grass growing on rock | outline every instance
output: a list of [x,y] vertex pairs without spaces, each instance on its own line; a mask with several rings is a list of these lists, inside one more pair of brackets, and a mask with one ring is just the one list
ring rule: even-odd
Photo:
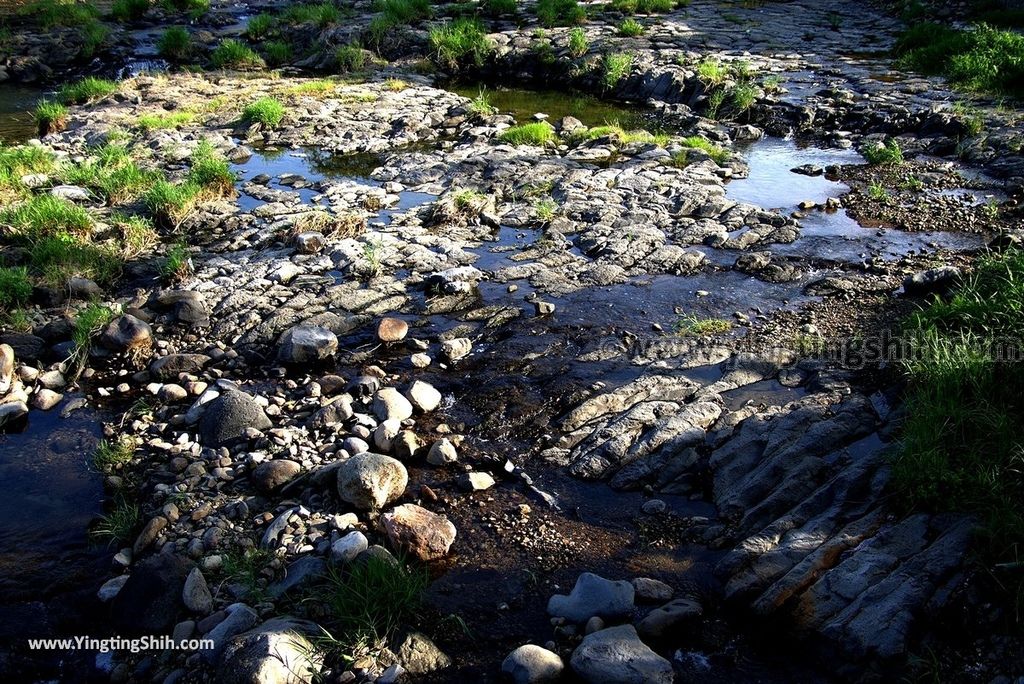
[[63,232],[77,234],[89,234],[93,225],[93,219],[87,210],[68,201],[49,194],[36,195],[25,201],[8,207],[0,211],[0,223],[10,226],[16,234],[29,239]]
[[651,133],[645,130],[626,130],[615,121],[601,126],[596,126],[574,131],[571,137],[571,142],[575,143],[593,140],[604,137],[610,137],[619,144],[624,145],[636,143],[652,143],[662,147],[668,144],[670,137],[666,134],[659,134]]
[[676,3],[672,0],[613,0],[610,4],[611,8],[625,14],[647,14],[664,13],[672,11]]
[[61,103],[55,102],[46,101],[38,103],[34,111],[34,118],[40,135],[44,136],[48,134],[62,131],[66,127],[69,114],[67,107]]
[[674,324],[674,330],[677,335],[691,337],[704,337],[722,334],[728,332],[732,329],[732,322],[723,319],[707,318],[701,318],[692,314],[681,318]]
[[0,267],[0,309],[11,309],[24,305],[29,299],[32,293],[32,285],[25,267]]
[[879,142],[865,147],[862,153],[869,164],[876,165],[898,165],[903,163],[904,157],[899,143],[895,139],[891,139],[884,143]]
[[184,282],[192,272],[193,268],[192,263],[187,247],[184,244],[178,243],[169,248],[160,267],[160,272],[162,280],[169,284],[178,284]]
[[716,144],[701,136],[691,136],[685,138],[681,141],[684,146],[688,148],[701,150],[710,156],[713,161],[720,166],[725,165],[731,155],[728,150]]
[[167,113],[155,114],[147,114],[139,115],[135,120],[135,124],[143,131],[147,131],[166,129],[174,129],[188,124],[195,120],[195,115],[191,112],[176,111]]
[[95,468],[103,472],[108,472],[132,460],[135,446],[131,439],[123,438],[115,441],[101,440],[94,451],[92,460]]
[[537,122],[510,127],[499,136],[499,141],[518,146],[526,145],[539,146],[555,142],[557,138],[553,127],[545,122]]
[[590,44],[583,29],[579,27],[575,27],[568,32],[568,47],[569,55],[574,58],[580,58],[588,52]]
[[575,0],[538,0],[535,6],[535,12],[540,23],[545,27],[566,26],[572,26],[582,24],[586,19],[586,10]]
[[136,21],[141,18],[147,12],[150,7],[150,0],[114,0],[110,13],[112,18],[117,21],[123,22]]
[[165,180],[160,180],[151,187],[144,196],[144,203],[152,214],[155,222],[162,227],[169,229],[175,229],[189,216],[196,205],[201,188],[192,182],[173,184]]
[[602,74],[601,81],[603,88],[607,91],[613,90],[621,80],[629,74],[632,68],[633,62],[633,55],[629,53],[607,53],[604,57],[602,64]]
[[289,5],[281,15],[281,20],[289,24],[298,24],[311,23],[323,28],[339,22],[342,17],[342,12],[337,6],[328,2],[313,4],[307,4]]
[[969,512],[977,515],[982,524],[987,559],[992,562],[1018,563],[1024,548],[1024,511],[1019,504],[1024,498],[1024,435],[1019,428],[1024,420],[1024,367],[1021,363],[1020,319],[1024,312],[1024,251],[1014,250],[1002,255],[986,256],[977,265],[976,270],[948,300],[935,300],[907,320],[906,338],[913,342],[913,353],[903,365],[909,381],[906,416],[901,447],[893,465],[893,481],[901,502],[911,509]]
[[215,68],[248,69],[258,69],[264,66],[263,60],[249,47],[235,39],[225,39],[211,52],[211,62]]
[[971,91],[1008,95],[1019,98],[1024,96],[1024,36],[1015,31],[1001,30],[985,24],[980,24],[967,29],[958,29],[936,23],[924,22],[915,24],[902,35],[896,46],[899,67],[930,74],[946,76],[954,86]]
[[279,66],[289,62],[292,58],[293,54],[291,45],[284,41],[277,40],[265,42],[262,47],[266,62],[272,66]]
[[338,47],[335,52],[335,56],[338,66],[340,73],[348,73],[361,71],[366,66],[366,57],[363,49],[361,45],[357,43],[350,43],[350,44]]
[[57,96],[58,100],[65,105],[76,104],[84,104],[98,100],[111,94],[118,90],[118,84],[108,80],[90,76],[72,84],[66,84],[59,89]]
[[285,110],[284,105],[279,101],[273,98],[266,97],[257,100],[245,106],[243,110],[243,118],[250,123],[258,123],[264,126],[272,129],[277,127],[284,118]]
[[365,562],[351,564],[346,572],[332,569],[326,576],[327,586],[317,592],[317,599],[323,601],[329,609],[328,625],[335,638],[330,650],[338,649],[338,655],[347,656],[359,647],[378,643],[396,634],[398,630],[415,619],[421,609],[423,593],[430,579],[424,569],[377,557],[370,557]]
[[191,35],[185,27],[174,26],[167,29],[160,37],[157,42],[157,49],[161,57],[173,61],[181,61],[186,59],[191,55],[192,51]]
[[465,18],[430,28],[429,41],[435,59],[443,68],[454,69],[469,66],[481,66],[494,49],[493,45],[487,37],[482,25],[478,20]]
[[636,37],[642,35],[645,31],[645,27],[638,21],[632,18],[627,18],[619,25],[618,30],[619,35],[626,37]]
[[187,182],[215,196],[222,196],[230,194],[234,189],[234,184],[237,179],[225,158],[217,152],[213,146],[206,141],[202,141],[196,148],[192,155],[192,165],[187,178]]
[[92,527],[89,533],[90,539],[96,542],[106,542],[112,545],[116,543],[130,543],[134,537],[135,532],[141,524],[141,512],[138,506],[122,497],[117,497],[114,502],[112,509],[101,517]]
[[268,37],[276,30],[278,22],[276,17],[267,13],[261,13],[251,18],[246,28],[246,36],[253,40],[262,40]]

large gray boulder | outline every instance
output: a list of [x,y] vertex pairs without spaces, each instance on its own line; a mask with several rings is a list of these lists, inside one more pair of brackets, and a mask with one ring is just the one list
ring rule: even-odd
[[207,405],[200,420],[199,430],[204,446],[216,447],[241,437],[246,428],[251,427],[260,430],[267,430],[273,425],[261,406],[248,394],[238,391],[229,391],[213,400]]
[[933,294],[947,294],[961,279],[961,271],[956,267],[948,265],[921,271],[906,277],[903,282],[904,291],[909,296],[925,296]]
[[217,672],[216,681],[226,684],[309,684],[315,680],[323,665],[322,657],[314,648],[309,638],[321,632],[315,624],[308,621],[285,617],[272,619],[255,628],[237,635],[230,639],[224,647]]
[[551,597],[548,604],[548,613],[555,617],[561,617],[576,623],[583,623],[595,616],[607,619],[617,619],[629,616],[633,609],[635,589],[629,581],[612,581],[591,573],[587,572],[581,574],[569,596],[557,594]]
[[171,553],[160,553],[135,564],[128,579],[111,603],[111,614],[114,627],[118,632],[128,634],[160,634],[169,632],[185,609],[182,597],[187,578],[195,565],[186,558]]
[[401,496],[408,484],[408,472],[401,462],[391,457],[370,453],[363,453],[352,457],[338,467],[337,476],[338,493],[340,497],[360,510],[378,510]]
[[671,663],[653,651],[641,641],[632,625],[623,625],[598,631],[586,636],[571,656],[570,663],[576,674],[589,684],[672,684],[674,677]]
[[560,657],[555,653],[549,650],[533,644],[526,644],[515,649],[504,660],[501,667],[502,672],[506,675],[516,684],[540,684],[557,681],[561,676],[564,669],[564,665]]
[[303,324],[290,329],[282,335],[278,352],[278,357],[281,362],[290,364],[311,363],[327,359],[334,355],[338,348],[338,337],[330,330],[323,327]]

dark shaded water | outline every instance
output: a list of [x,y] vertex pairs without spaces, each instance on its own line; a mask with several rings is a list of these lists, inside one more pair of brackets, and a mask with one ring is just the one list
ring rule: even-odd
[[37,88],[16,85],[0,84],[0,141],[7,144],[21,143],[37,135],[37,128],[34,121],[33,111],[37,103],[44,97],[44,93]]
[[547,114],[552,122],[565,116],[573,116],[589,127],[613,123],[629,128],[641,125],[641,113],[637,108],[601,100],[585,95],[568,93],[561,91],[541,91],[518,88],[494,87],[480,83],[452,85],[449,90],[474,100],[482,93],[488,102],[502,114],[511,114],[520,122],[527,122],[537,113]]

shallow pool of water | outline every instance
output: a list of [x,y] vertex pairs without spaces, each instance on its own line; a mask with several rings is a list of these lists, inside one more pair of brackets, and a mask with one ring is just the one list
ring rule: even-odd
[[41,89],[18,85],[2,84],[0,88],[0,141],[7,144],[23,143],[29,139],[37,136],[37,128],[34,120],[33,111],[37,103],[44,97],[45,93]]
[[502,114],[510,114],[522,123],[527,122],[537,113],[546,114],[552,122],[566,116],[573,116],[589,127],[615,122],[627,128],[642,126],[642,109],[604,101],[585,95],[552,90],[534,90],[519,88],[495,87],[480,83],[453,85],[449,89],[465,97],[476,99],[482,92],[490,104]]
[[81,409],[62,419],[55,409],[47,412],[31,411],[23,431],[15,433],[0,434],[0,480],[5,487],[0,501],[0,603],[39,597],[75,587],[81,574],[89,571],[99,553],[88,541],[87,532],[89,524],[101,512],[104,495],[101,476],[90,467],[90,459],[101,436],[99,414],[89,409]]

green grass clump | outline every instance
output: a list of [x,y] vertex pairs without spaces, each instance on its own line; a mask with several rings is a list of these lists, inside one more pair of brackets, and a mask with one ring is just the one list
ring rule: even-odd
[[876,165],[898,165],[903,163],[904,159],[903,154],[898,142],[893,138],[884,143],[877,143],[864,148],[862,153],[869,164]]
[[261,68],[265,65],[259,55],[246,45],[235,39],[225,39],[211,52],[211,62],[215,68],[248,69],[256,69]]
[[80,35],[82,38],[82,43],[79,50],[79,56],[86,59],[93,57],[100,47],[104,45],[109,35],[110,31],[107,26],[96,20],[91,20],[81,25],[80,30]]
[[28,302],[32,292],[32,285],[29,279],[27,269],[23,267],[0,267],[0,309],[9,310],[23,305]]
[[196,204],[201,188],[194,183],[188,182],[180,184],[173,184],[165,180],[161,180],[154,184],[146,193],[143,198],[145,204],[152,214],[155,222],[162,227],[170,229],[176,228],[190,215]]
[[674,330],[677,335],[693,337],[704,337],[726,333],[732,329],[732,324],[729,320],[710,318],[701,318],[691,314],[681,318],[674,324]]
[[516,0],[483,0],[482,7],[485,14],[492,17],[497,17],[505,15],[513,15],[517,13],[518,6]]
[[262,46],[266,62],[273,66],[279,66],[291,61],[293,54],[291,45],[284,41],[277,40],[273,41],[266,41]]
[[700,136],[690,136],[681,141],[684,146],[688,148],[697,149],[701,150],[709,155],[713,161],[720,166],[726,165],[731,155],[728,150]]
[[326,575],[327,586],[317,590],[317,598],[328,606],[328,626],[337,640],[337,645],[342,652],[350,652],[356,645],[377,643],[392,636],[401,628],[415,619],[421,608],[422,595],[429,581],[426,571],[378,557],[371,557],[365,561],[352,564],[345,570],[333,569]]
[[61,181],[65,183],[84,187],[101,197],[109,204],[119,203],[136,199],[163,175],[156,171],[143,169],[133,160],[124,146],[117,144],[108,144],[91,150],[92,154],[85,160],[76,164],[69,163],[59,167],[57,174]]
[[210,8],[210,0],[161,0],[161,5],[167,12],[187,12],[191,19],[195,20],[207,13]]
[[112,18],[120,22],[135,21],[142,17],[150,7],[150,0],[114,0],[110,13]]
[[192,271],[192,262],[187,248],[184,244],[178,243],[169,248],[161,265],[160,270],[161,277],[163,281],[169,284],[178,284],[185,281]]
[[158,53],[164,58],[173,61],[181,61],[189,58],[193,50],[190,34],[186,28],[178,26],[167,28],[167,30],[159,37],[157,44]]
[[[1024,478],[1024,435],[1019,428],[1024,421],[1024,374],[1019,323],[1024,312],[1024,252],[1014,250],[1001,255],[982,258],[975,271],[948,300],[936,299],[908,319],[904,336],[913,343],[913,352],[903,364],[909,383],[902,440],[892,471],[898,502],[911,510],[968,512],[976,515],[981,523],[985,563],[1018,563],[1024,550]],[[1024,582],[1018,573],[1007,578],[1009,590],[1017,595],[1018,607]]]
[[605,90],[613,90],[623,78],[628,75],[632,68],[633,62],[633,55],[629,53],[607,53],[604,57],[602,65],[602,72],[601,81],[602,85]]
[[610,7],[615,10],[627,14],[647,14],[666,13],[672,11],[675,6],[674,0],[612,0]]
[[96,542],[121,543],[129,543],[133,540],[135,532],[141,524],[141,511],[137,505],[119,497],[115,501],[114,505],[110,512],[102,516],[91,528],[89,533],[90,539]]
[[9,201],[25,195],[27,191],[21,182],[22,177],[31,174],[47,174],[53,170],[55,163],[52,153],[39,146],[27,146],[8,147],[0,143],[0,199]]
[[366,57],[363,49],[361,45],[357,43],[353,43],[336,48],[335,52],[338,68],[341,73],[359,72],[365,67],[366,61]]
[[266,97],[257,100],[245,106],[243,110],[243,118],[250,123],[259,123],[268,128],[275,128],[280,124],[284,117],[285,111],[284,105],[278,100],[274,98]]
[[149,250],[157,244],[159,238],[152,223],[148,218],[132,215],[113,214],[110,218],[110,223],[120,232],[121,250],[121,257],[127,259],[134,258]]
[[913,25],[901,36],[895,48],[899,66],[929,74],[946,76],[954,86],[971,91],[1007,95],[1019,98],[1024,96],[1024,35],[1014,31],[1001,30],[982,23],[967,29],[956,29],[940,24],[924,22]]
[[189,124],[195,119],[195,115],[190,112],[175,111],[164,114],[147,114],[139,115],[134,123],[142,130],[146,132],[154,130],[173,129]]
[[644,25],[632,18],[627,18],[619,25],[618,30],[619,35],[626,37],[636,37],[642,35],[645,31]]
[[504,131],[499,137],[500,141],[517,146],[527,145],[538,146],[543,146],[548,143],[556,142],[556,135],[554,129],[551,125],[545,122],[537,122],[512,127]]
[[118,252],[109,247],[94,244],[81,236],[62,232],[33,239],[29,244],[29,269],[45,283],[53,287],[63,287],[71,277],[78,276],[88,278],[102,284],[112,282],[120,272],[122,264]]
[[0,210],[0,223],[8,225],[18,234],[30,239],[44,235],[50,235],[60,232],[88,235],[93,225],[93,219],[85,209],[65,200],[46,194],[41,194],[15,205]]
[[93,454],[93,464],[96,469],[104,472],[108,472],[131,461],[134,454],[135,443],[130,439],[123,438],[115,441],[101,440]]
[[568,47],[569,55],[574,58],[579,58],[586,54],[589,49],[589,42],[583,29],[579,27],[573,27],[568,34]]
[[66,126],[69,113],[66,106],[57,102],[43,101],[38,104],[34,111],[34,118],[41,136],[62,131]]
[[73,0],[37,0],[21,6],[18,10],[18,15],[34,21],[44,28],[49,28],[57,26],[80,26],[94,22],[99,15],[99,11],[94,5]]
[[697,66],[696,72],[699,79],[705,86],[718,86],[723,85],[730,75],[729,69],[719,59],[709,58],[700,62]]
[[374,10],[380,13],[395,25],[410,24],[430,17],[432,12],[429,0],[377,0],[374,5]]
[[90,76],[72,84],[66,84],[59,89],[57,96],[58,100],[65,105],[78,104],[85,104],[105,97],[117,91],[119,86],[115,82]]
[[298,24],[311,23],[323,28],[338,23],[342,17],[342,12],[337,6],[329,2],[314,4],[289,5],[281,15],[281,20],[289,24]]
[[492,116],[498,112],[497,108],[490,103],[489,97],[485,89],[481,88],[476,97],[470,102],[469,109],[472,113],[482,117]]
[[495,48],[486,35],[483,27],[478,20],[465,18],[430,28],[429,40],[435,60],[444,68],[453,69],[472,65],[480,67]]
[[545,27],[566,26],[573,26],[581,24],[586,20],[586,10],[575,0],[538,0],[535,6],[535,12],[540,23]]
[[732,108],[734,116],[747,112],[755,103],[757,99],[757,89],[752,83],[742,82],[733,86],[728,92],[729,102]]
[[[237,179],[231,170],[228,161],[221,155],[207,141],[202,141],[192,155],[192,166],[189,172],[186,183],[212,194],[222,196],[232,193]],[[275,121],[279,123],[283,113],[283,107],[275,100],[265,98],[266,102],[258,101],[252,105],[263,103],[257,110],[263,115],[267,116],[267,122]],[[271,103],[276,104],[281,110],[277,111]],[[280,115],[275,119],[275,115]]]
[[623,128],[615,121],[604,125],[583,129],[574,132],[571,138],[572,143],[594,140],[604,137],[610,137],[620,144],[625,145],[636,143],[652,143],[662,147],[668,144],[670,137],[666,134],[659,134],[651,133],[645,130],[627,130]]
[[278,21],[276,17],[267,13],[261,13],[251,18],[246,28],[246,36],[252,40],[258,41],[267,38],[276,30]]

